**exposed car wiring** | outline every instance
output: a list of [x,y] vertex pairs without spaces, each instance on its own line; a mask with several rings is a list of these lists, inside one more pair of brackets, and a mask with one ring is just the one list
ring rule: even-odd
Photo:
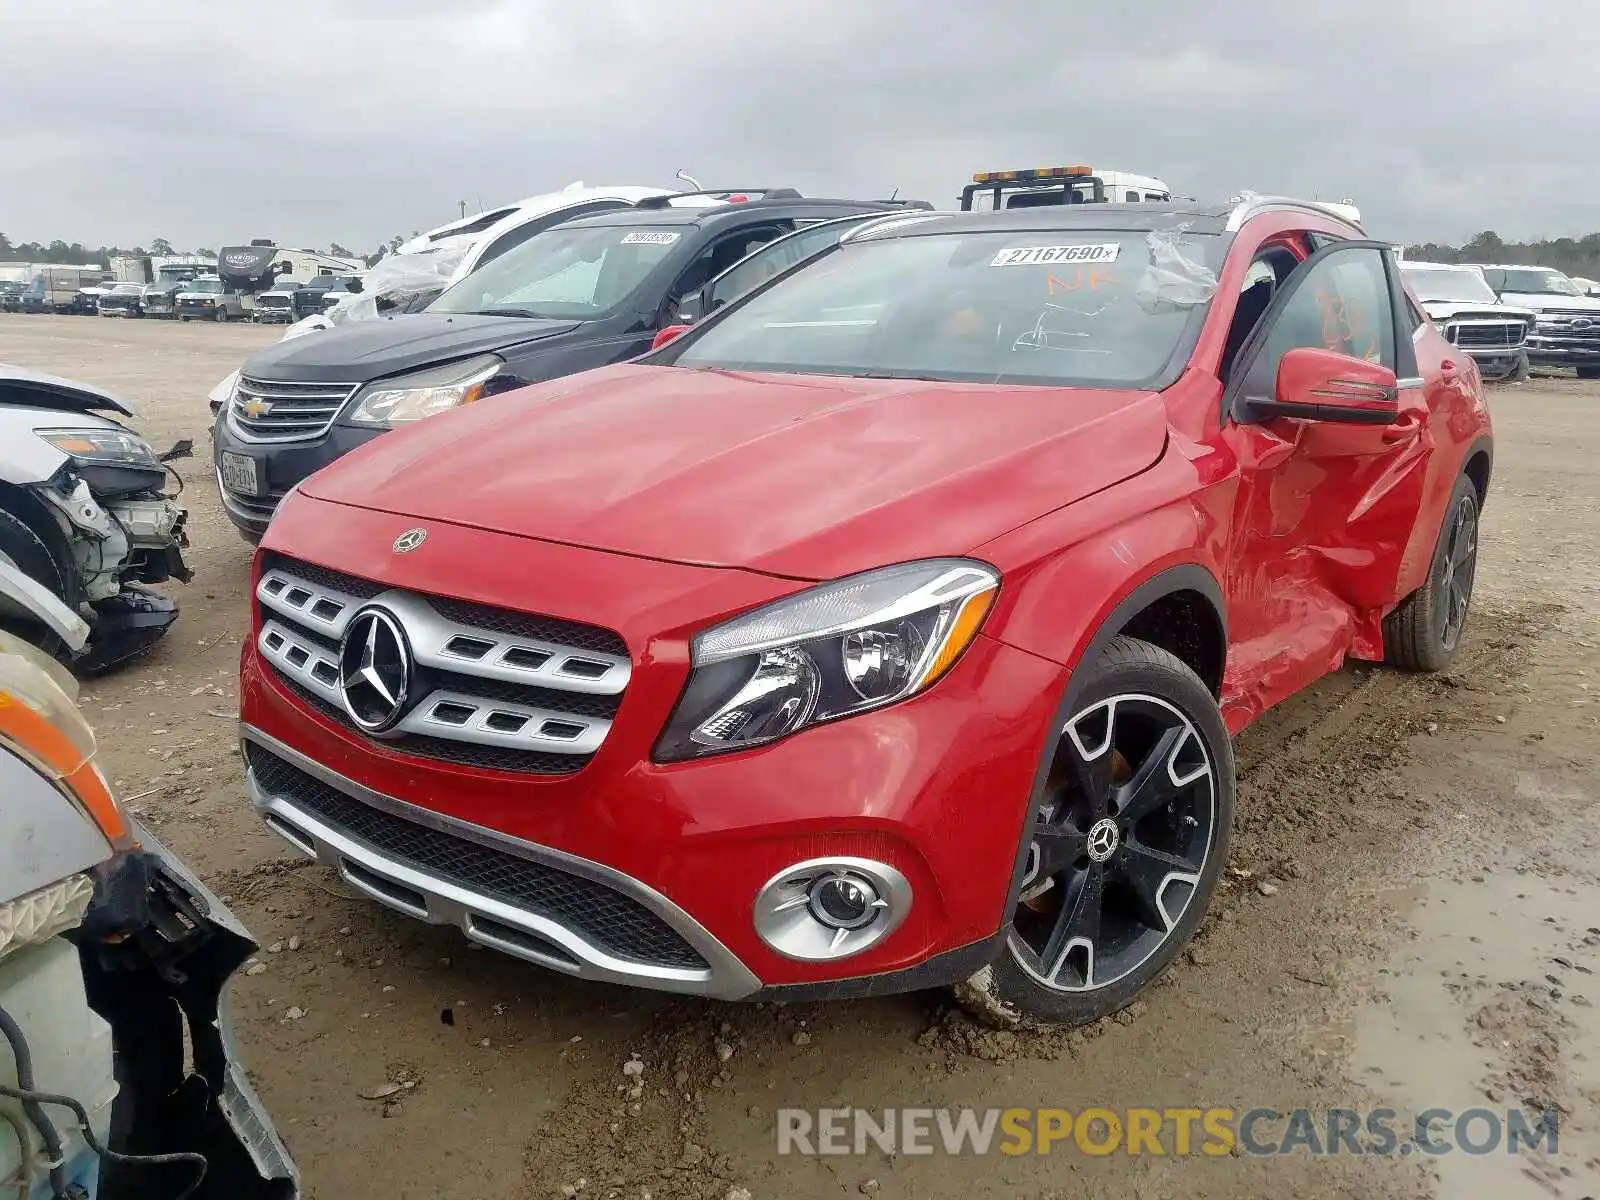
[[[102,1144],[91,1126],[88,1113],[78,1101],[68,1096],[33,1090],[28,1091],[0,1083],[0,1095],[18,1100],[24,1104],[61,1106],[71,1110],[78,1120],[82,1136],[93,1152],[106,1162],[119,1165],[158,1166],[191,1163],[196,1167],[195,1178],[172,1200],[190,1200],[204,1180],[210,1164],[203,1154],[188,1151],[148,1155],[129,1155],[114,1151]],[[57,1200],[70,1200],[70,1193],[59,1189],[56,1194]]]
[[[33,1162],[25,1157],[21,1165],[21,1175],[17,1182],[17,1200],[27,1200],[33,1193],[35,1180]],[[9,1110],[0,1111],[0,1121],[9,1126],[19,1146],[25,1146],[29,1143],[26,1124],[21,1116]]]
[[51,1160],[50,1182],[55,1200],[69,1200],[60,1136],[42,1110],[44,1105],[68,1108],[78,1120],[80,1133],[92,1151],[106,1163],[136,1166],[159,1166],[192,1163],[196,1169],[195,1178],[172,1200],[189,1200],[204,1182],[209,1165],[205,1156],[192,1151],[147,1155],[129,1155],[114,1151],[102,1144],[83,1105],[72,1097],[41,1091],[34,1088],[32,1055],[25,1034],[6,1010],[0,1007],[0,1025],[16,1059],[19,1088],[0,1083],[0,1095],[18,1101],[39,1133]]
[[[66,1179],[63,1161],[63,1146],[59,1135],[45,1113],[39,1100],[32,1098],[34,1080],[32,1052],[25,1035],[19,1024],[4,1008],[0,1006],[0,1030],[9,1044],[15,1059],[16,1077],[20,1086],[13,1098],[19,1100],[28,1119],[38,1132],[50,1160],[50,1183],[55,1197],[64,1197],[66,1188]],[[0,1084],[1,1094],[8,1094],[12,1090]]]

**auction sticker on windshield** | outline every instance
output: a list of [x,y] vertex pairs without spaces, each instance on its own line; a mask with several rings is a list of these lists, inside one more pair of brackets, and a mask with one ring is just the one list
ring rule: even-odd
[[1119,255],[1120,243],[1041,246],[1021,248],[1009,248],[998,251],[991,262],[990,266],[1031,265],[1048,265],[1082,263],[1103,263],[1115,261]]
[[627,234],[622,240],[622,244],[638,244],[669,245],[675,243],[680,237],[680,233],[672,231],[635,231]]

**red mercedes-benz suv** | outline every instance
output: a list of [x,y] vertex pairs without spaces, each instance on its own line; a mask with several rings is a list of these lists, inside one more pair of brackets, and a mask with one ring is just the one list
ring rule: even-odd
[[[1083,1022],[1123,1006],[1169,964],[1204,916],[1224,864],[1235,802],[1230,733],[1352,656],[1419,670],[1445,665],[1463,634],[1491,460],[1490,421],[1473,361],[1441,338],[1407,295],[1389,248],[1315,204],[1254,198],[1234,207],[1081,205],[979,214],[919,214],[873,226],[768,283],[640,359],[485,400],[376,441],[302,484],[278,510],[256,564],[254,634],[243,656],[243,736],[251,799],[274,830],[386,906],[568,974],[731,999],[843,997],[955,982],[965,1003],[999,1021]],[[604,262],[574,272],[561,292],[608,287]]]

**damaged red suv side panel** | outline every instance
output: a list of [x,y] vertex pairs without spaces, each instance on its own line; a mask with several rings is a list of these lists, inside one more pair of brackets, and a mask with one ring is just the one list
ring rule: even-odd
[[376,441],[301,485],[281,506],[257,558],[255,635],[242,656],[244,741],[251,799],[273,829],[385,905],[566,974],[727,998],[859,995],[945,983],[991,1020],[1085,1021],[1123,1006],[1169,964],[1203,917],[1225,860],[1234,802],[1230,733],[1355,655],[1417,670],[1443,667],[1463,636],[1492,447],[1477,371],[1418,315],[1386,247],[1312,203],[1255,200],[1230,208],[1097,205],[918,218],[867,230],[756,290],[640,360],[487,400]]

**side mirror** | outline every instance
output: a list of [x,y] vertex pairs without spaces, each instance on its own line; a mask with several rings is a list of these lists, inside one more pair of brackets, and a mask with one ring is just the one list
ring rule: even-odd
[[1332,422],[1385,425],[1393,423],[1398,414],[1398,382],[1394,371],[1380,364],[1322,348],[1302,347],[1289,350],[1281,358],[1276,381],[1276,396],[1271,400],[1251,400],[1250,409],[1260,417],[1281,417]]
[[651,347],[652,351],[661,348],[689,330],[690,326],[686,324],[680,323],[666,326],[656,333],[653,339]]
[[706,294],[704,288],[688,294],[679,302],[676,323],[691,324],[703,317],[707,313]]

